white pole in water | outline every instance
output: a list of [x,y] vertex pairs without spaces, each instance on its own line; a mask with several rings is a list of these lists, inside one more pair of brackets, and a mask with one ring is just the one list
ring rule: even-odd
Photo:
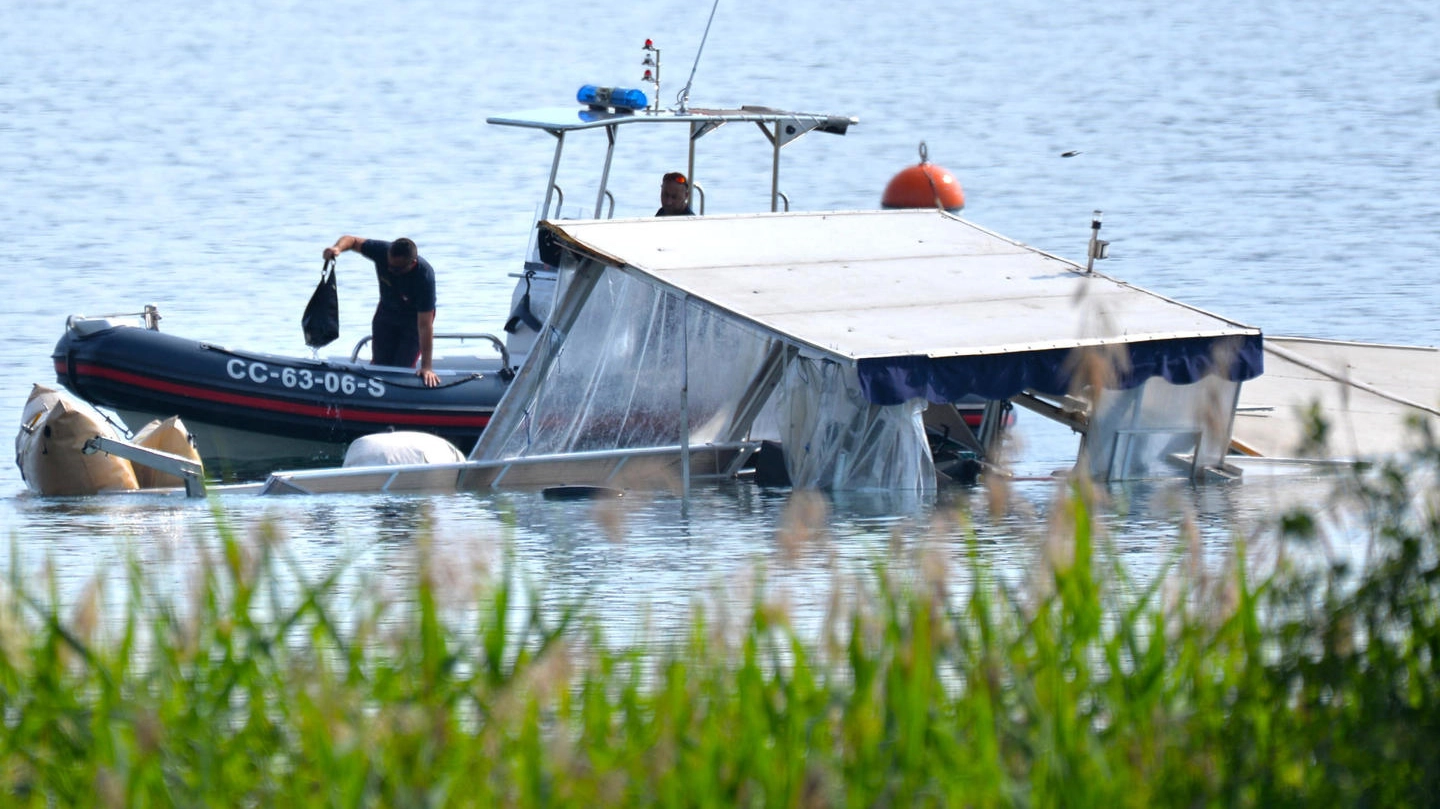
[[707,24],[689,77],[686,84],[678,96],[679,113],[683,114],[688,112],[688,101],[694,78],[703,49],[706,40],[718,5],[719,0],[714,0]]

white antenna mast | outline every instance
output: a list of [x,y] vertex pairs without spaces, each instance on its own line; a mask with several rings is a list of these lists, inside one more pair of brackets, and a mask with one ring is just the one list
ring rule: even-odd
[[688,112],[688,104],[689,96],[696,70],[712,23],[715,12],[718,7],[719,0],[714,0],[707,24],[689,77],[686,84],[677,97],[679,107],[678,111],[682,114]]

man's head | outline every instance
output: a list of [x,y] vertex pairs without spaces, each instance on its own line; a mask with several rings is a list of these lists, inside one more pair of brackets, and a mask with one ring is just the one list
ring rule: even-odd
[[689,189],[689,182],[684,174],[677,172],[671,172],[663,175],[661,190],[661,212],[666,215],[683,215],[688,207]]
[[388,260],[389,268],[393,271],[401,273],[407,272],[418,263],[418,248],[412,240],[403,237],[391,242],[388,252]]

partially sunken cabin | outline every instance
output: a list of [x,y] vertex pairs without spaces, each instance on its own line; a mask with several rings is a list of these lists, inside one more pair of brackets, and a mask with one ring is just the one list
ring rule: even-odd
[[1240,385],[1263,372],[1261,331],[1187,306],[997,235],[941,210],[897,210],[542,222],[561,272],[555,309],[461,475],[461,486],[615,484],[622,469],[641,457],[681,478],[733,474],[763,438],[777,441],[793,485],[839,489],[933,489],[938,478],[931,449],[936,425],[957,425],[953,405],[980,400],[993,403],[977,436],[961,436],[980,459],[995,451],[1001,403],[1016,402],[1083,432],[1077,468],[1099,479],[1175,476],[1199,477],[1224,468]]

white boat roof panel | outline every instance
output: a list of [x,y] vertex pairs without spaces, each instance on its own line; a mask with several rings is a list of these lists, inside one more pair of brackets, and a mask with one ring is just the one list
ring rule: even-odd
[[1440,422],[1440,350],[1434,347],[1385,345],[1301,338],[1267,336],[1264,347],[1266,374],[1242,387],[1233,429],[1234,438],[1244,450],[1265,456],[1291,459],[1303,456],[1310,427],[1310,408],[1316,405],[1329,425],[1327,458],[1353,460],[1423,450],[1423,434],[1408,428],[1407,419],[1420,418],[1434,429]]
[[1097,273],[1086,275],[1082,267],[998,235],[952,215],[930,209],[598,220],[550,221],[546,226],[583,251],[608,258],[797,342],[848,360],[904,356],[947,357],[1001,354],[1094,345],[1237,335],[1258,336],[1260,331]]

